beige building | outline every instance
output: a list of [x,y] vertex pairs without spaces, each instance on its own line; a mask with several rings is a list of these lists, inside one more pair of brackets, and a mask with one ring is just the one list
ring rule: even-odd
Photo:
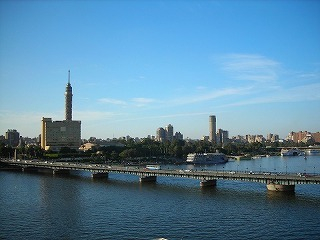
[[287,138],[287,140],[291,140],[296,143],[303,142],[310,142],[308,141],[315,142],[320,142],[320,132],[310,133],[312,132],[304,131],[300,131],[298,132],[290,132]]
[[62,147],[66,147],[77,150],[81,144],[81,121],[69,121],[65,120],[61,121],[54,121],[50,118],[42,118],[42,122],[41,147],[46,150],[50,150],[57,151],[61,149]]
[[81,144],[81,121],[76,121],[72,120],[72,88],[70,82],[70,72],[69,70],[68,82],[66,87],[65,98],[65,104],[66,120],[58,121],[54,121],[50,118],[42,118],[41,131],[41,148],[47,150],[59,151],[61,148],[66,147],[73,149],[78,150]]

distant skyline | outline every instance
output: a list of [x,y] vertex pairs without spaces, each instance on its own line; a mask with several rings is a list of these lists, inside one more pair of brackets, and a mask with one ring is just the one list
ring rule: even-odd
[[320,132],[320,1],[145,1],[111,1],[0,1],[0,135],[4,135],[8,129],[17,129],[22,136],[36,137],[40,134],[42,117],[50,117],[55,121],[64,119],[64,94],[70,69],[73,94],[73,119],[82,121],[82,138],[96,137],[104,139],[129,135],[133,137],[144,137],[156,134],[156,128],[170,124],[186,138],[199,138],[209,135],[209,115],[216,115],[217,129],[229,130],[229,135],[261,134],[265,136],[269,133],[279,134],[283,139],[292,131]]

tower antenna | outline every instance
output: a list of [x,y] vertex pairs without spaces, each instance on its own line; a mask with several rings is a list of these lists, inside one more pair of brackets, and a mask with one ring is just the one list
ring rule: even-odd
[[68,84],[70,84],[70,69],[68,72]]

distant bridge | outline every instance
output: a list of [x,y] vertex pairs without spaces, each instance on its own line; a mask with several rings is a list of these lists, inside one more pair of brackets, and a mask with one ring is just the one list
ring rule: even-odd
[[273,191],[294,191],[295,185],[298,184],[320,184],[320,174],[281,173],[267,172],[261,172],[225,171],[212,171],[194,170],[192,171],[188,170],[170,169],[152,170],[144,168],[131,166],[111,166],[104,164],[88,164],[69,162],[49,162],[33,161],[5,160],[1,159],[0,163],[9,167],[13,167],[27,171],[51,171],[55,174],[62,173],[67,173],[71,170],[89,171],[92,173],[92,177],[96,178],[101,177],[107,177],[109,173],[130,174],[139,176],[141,182],[152,181],[156,181],[156,177],[160,176],[163,177],[168,177],[191,178],[200,180],[200,186],[209,186],[216,185],[216,180],[222,179],[223,180],[228,180],[245,181],[263,183],[267,185],[267,189]]

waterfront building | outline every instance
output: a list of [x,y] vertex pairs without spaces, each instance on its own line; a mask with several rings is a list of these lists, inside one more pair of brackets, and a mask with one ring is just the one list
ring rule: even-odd
[[290,132],[287,137],[286,140],[292,141],[296,143],[303,142],[311,142],[309,143],[316,142],[320,142],[320,132],[313,133],[306,131],[301,131],[297,132]]
[[72,120],[72,88],[70,82],[70,70],[68,76],[68,82],[66,86],[65,97],[65,120],[59,121],[52,121],[52,119],[43,117],[41,127],[41,148],[48,150],[59,151],[61,148],[66,147],[73,149],[78,150],[81,144],[81,121],[76,121]]
[[79,150],[85,152],[89,150],[95,150],[97,148],[97,144],[92,143],[88,142],[89,143],[85,143],[80,146]]
[[48,150],[59,151],[61,148],[66,147],[73,149],[78,150],[81,144],[81,121],[70,121],[66,120],[60,121],[54,121],[50,118],[44,118],[43,116],[42,121],[41,146],[43,149]]
[[6,139],[4,135],[0,135],[0,143],[5,143],[6,141]]
[[157,129],[156,136],[157,141],[162,142],[164,142],[166,139],[166,132],[164,128],[161,127]]
[[165,128],[159,127],[156,132],[156,136],[155,140],[160,142],[164,142],[167,141],[172,142],[174,139],[183,140],[183,134],[179,133],[181,132],[175,132],[177,133],[173,134],[173,126],[170,124],[168,124]]
[[9,130],[5,133],[5,137],[6,143],[9,145],[7,146],[16,147],[19,145],[20,133],[15,129],[8,129]]
[[183,140],[183,134],[179,132],[176,132],[174,138],[177,140]]
[[216,136],[216,142],[219,144],[224,144],[228,142],[229,136],[229,132],[225,130],[221,129],[218,129]]
[[274,134],[270,133],[268,134],[267,135],[267,139],[265,139],[269,142],[278,142],[280,139],[278,134]]
[[264,139],[263,135],[246,135],[246,139],[248,143],[253,143],[257,142],[264,143],[265,141],[265,137]]
[[173,126],[170,124],[165,127],[166,135],[166,140],[170,141],[170,143],[173,139]]
[[209,141],[213,143],[216,143],[216,116],[212,115],[210,116],[209,117]]
[[200,140],[203,141],[207,141],[205,142],[209,141],[209,136],[202,136]]

